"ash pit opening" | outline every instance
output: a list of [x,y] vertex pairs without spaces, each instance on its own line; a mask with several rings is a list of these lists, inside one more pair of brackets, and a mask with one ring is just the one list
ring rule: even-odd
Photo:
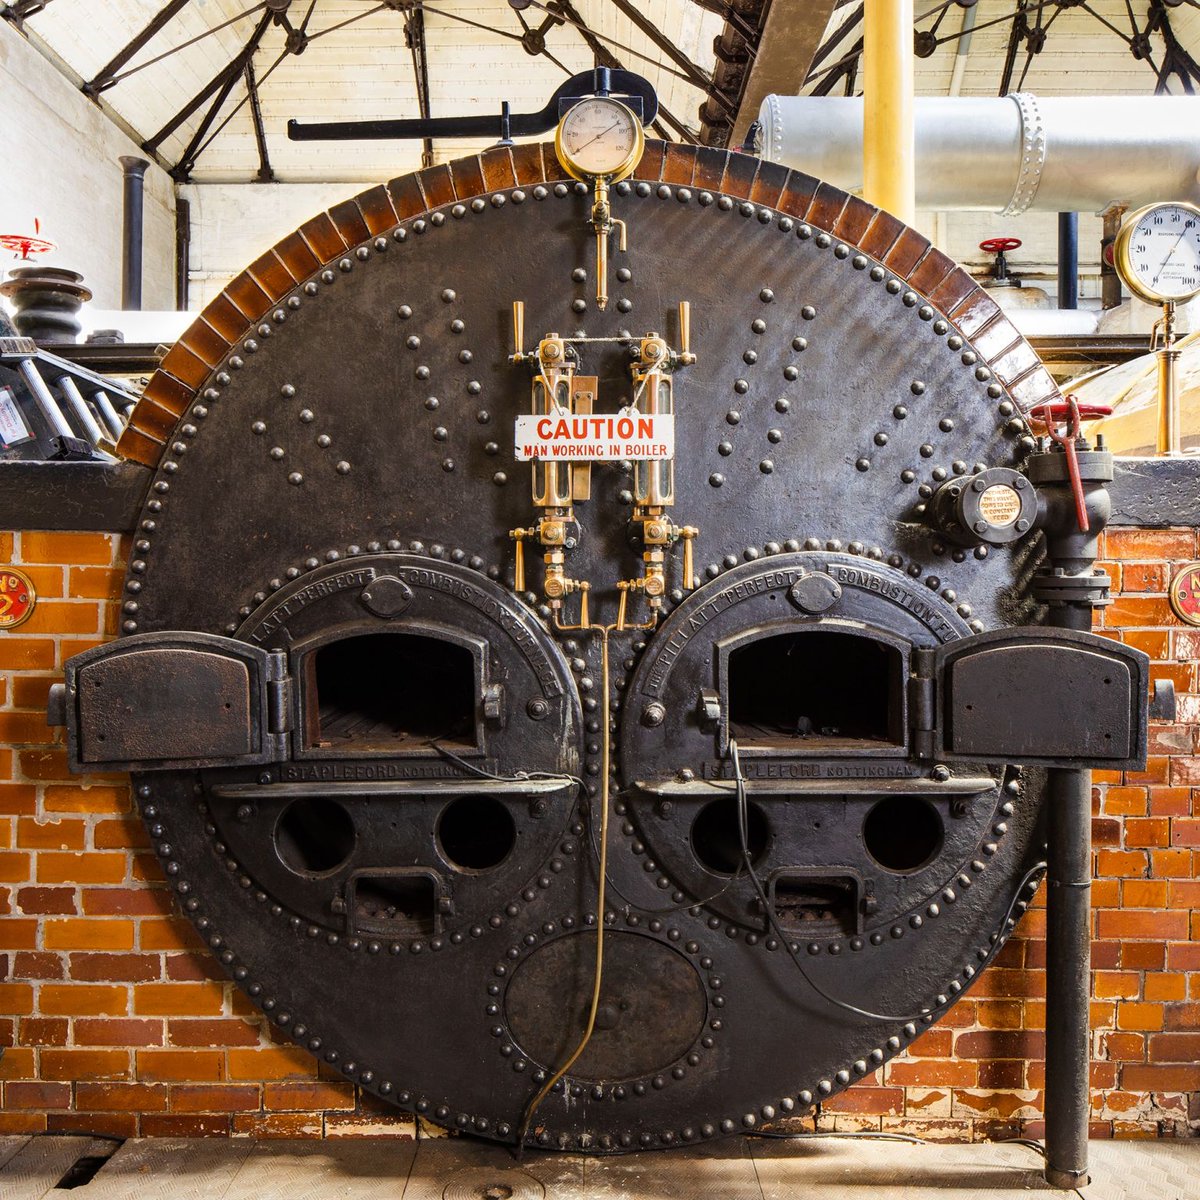
[[864,819],[862,833],[865,848],[874,860],[886,870],[897,873],[911,873],[929,864],[941,851],[944,839],[943,820],[932,802],[922,796],[891,796],[881,800],[873,806]]
[[306,797],[291,801],[281,813],[275,825],[274,839],[277,856],[290,870],[299,875],[325,875],[336,871],[346,863],[354,852],[357,838],[353,820],[342,805],[333,800],[325,798]]
[[386,931],[390,936],[413,937],[430,937],[435,933],[437,896],[433,877],[422,874],[364,874],[354,879],[354,918],[357,926]]
[[430,751],[431,742],[457,750],[476,749],[479,743],[476,713],[476,672],[474,655],[465,647],[444,639],[410,633],[379,633],[344,638],[321,646],[309,660],[308,716],[310,749],[353,752]]
[[903,657],[898,648],[870,637],[841,632],[805,630],[763,637],[734,649],[728,659],[728,734],[742,746],[784,750],[834,750],[862,745],[903,745]]
[[[731,796],[713,800],[704,806],[695,817],[691,830],[691,844],[696,857],[709,870],[720,875],[731,875],[746,868],[739,828],[738,800]],[[746,814],[747,833],[746,844],[751,862],[756,866],[764,856],[769,842],[769,826],[762,808],[752,802],[748,802]]]
[[771,898],[780,927],[791,932],[803,933],[832,932],[849,934],[856,930],[857,886],[852,878],[835,876],[819,877],[781,872],[772,881]]
[[515,847],[517,835],[515,822],[507,806],[496,798],[482,795],[465,795],[452,800],[442,811],[437,820],[437,842],[443,858],[457,869],[468,872],[484,871],[500,865]]

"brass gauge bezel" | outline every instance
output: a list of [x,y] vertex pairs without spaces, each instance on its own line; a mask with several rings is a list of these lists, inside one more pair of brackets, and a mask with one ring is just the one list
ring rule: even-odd
[[1166,303],[1183,304],[1200,294],[1200,287],[1182,295],[1172,296],[1152,290],[1139,279],[1133,267],[1130,246],[1134,232],[1142,221],[1157,210],[1168,208],[1185,210],[1200,222],[1200,207],[1187,201],[1159,201],[1144,206],[1127,216],[1121,226],[1114,243],[1114,265],[1123,283],[1134,296],[1148,303],[1158,305]]
[[555,136],[555,151],[557,159],[565,171],[574,179],[585,182],[603,179],[610,183],[618,182],[630,176],[636,168],[643,155],[645,146],[645,134],[641,120],[631,107],[609,96],[586,97],[582,103],[601,102],[627,114],[634,130],[634,141],[630,152],[614,170],[603,172],[590,171],[577,164],[572,158],[563,141],[563,131],[573,109],[569,109],[559,121]]

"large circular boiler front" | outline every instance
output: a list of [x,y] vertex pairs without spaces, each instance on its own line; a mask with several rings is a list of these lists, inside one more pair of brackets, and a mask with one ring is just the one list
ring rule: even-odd
[[[1030,542],[951,541],[932,528],[926,503],[944,482],[1019,463],[1027,430],[1018,410],[1054,389],[1023,342],[969,278],[896,220],[811,179],[740,155],[651,143],[635,176],[613,190],[613,212],[628,223],[628,251],[613,250],[608,307],[598,309],[589,198],[538,145],[504,149],[394,181],[305,224],[230,285],[171,352],[146,393],[122,448],[156,468],[129,567],[123,629],[130,648],[159,645],[206,675],[215,708],[192,728],[219,732],[241,712],[255,729],[223,756],[169,751],[184,722],[165,722],[137,779],[137,798],[181,904],[224,966],[282,1033],[367,1091],[449,1126],[512,1142],[533,1096],[569,1056],[590,1016],[597,938],[605,941],[594,1033],[583,1055],[535,1112],[530,1143],[598,1151],[701,1140],[800,1112],[879,1068],[955,1001],[1006,938],[1030,894],[1040,842],[1040,777],[985,754],[961,759],[930,740],[931,665],[962,639],[1029,620]],[[542,486],[568,489],[571,517],[531,538],[535,463],[517,460],[514,426],[547,384],[528,369],[529,344],[567,338],[577,402],[611,415],[639,399],[653,333],[675,354],[673,495],[658,517],[630,519],[648,478],[621,459],[570,467]],[[143,687],[190,702],[199,693],[146,657]],[[606,744],[610,769],[605,904],[598,906]],[[623,625],[606,634],[580,626],[583,580],[593,622],[612,626],[627,582]],[[524,302],[524,360],[513,362],[512,302]],[[679,301],[691,303],[691,364],[680,355]],[[662,563],[661,610],[651,609],[650,562]],[[680,529],[653,560],[659,518]]]

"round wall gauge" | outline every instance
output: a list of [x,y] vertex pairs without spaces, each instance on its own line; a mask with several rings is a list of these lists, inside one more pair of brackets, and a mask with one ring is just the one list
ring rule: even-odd
[[603,178],[610,182],[622,179],[632,173],[644,151],[644,135],[640,119],[628,106],[610,97],[597,96],[585,99],[571,107],[561,120],[557,129],[555,146],[558,159],[572,177],[585,181]]
[[1149,303],[1183,302],[1200,293],[1200,208],[1187,202],[1160,202],[1141,208],[1127,217],[1117,236],[1114,249],[1114,261],[1122,280],[1133,294]]

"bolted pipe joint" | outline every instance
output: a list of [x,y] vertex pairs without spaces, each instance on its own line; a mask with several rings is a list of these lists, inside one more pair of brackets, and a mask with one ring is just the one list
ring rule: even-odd
[[1039,504],[1036,490],[1027,477],[1014,469],[997,467],[983,470],[973,475],[952,478],[941,485],[931,500],[928,510],[933,524],[946,537],[957,544],[968,546],[983,544],[998,546],[1014,542],[1032,531],[1038,523]]

